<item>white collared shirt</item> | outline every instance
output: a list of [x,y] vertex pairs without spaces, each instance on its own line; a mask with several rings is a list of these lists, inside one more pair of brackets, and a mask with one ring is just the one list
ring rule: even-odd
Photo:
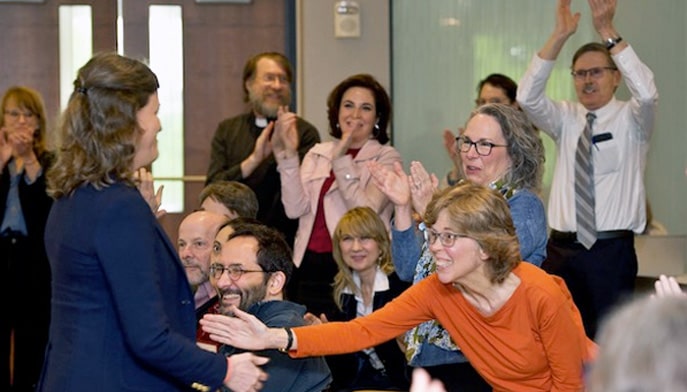
[[[641,62],[630,46],[612,56],[632,95],[630,101],[619,101],[614,98],[603,107],[593,112],[597,117],[593,126],[593,136],[608,133],[612,135],[611,139],[594,143],[592,150],[594,169],[596,226],[598,231],[619,230],[631,230],[638,234],[643,231],[646,221],[644,175],[650,138],[654,129],[658,97],[652,71]],[[549,225],[555,230],[567,232],[577,231],[576,222],[574,180],[575,153],[578,139],[585,126],[588,110],[579,102],[551,101],[545,94],[546,83],[556,62],[544,60],[535,55],[518,88],[518,102],[534,124],[554,139],[557,149],[556,162],[549,201],[548,214]]]

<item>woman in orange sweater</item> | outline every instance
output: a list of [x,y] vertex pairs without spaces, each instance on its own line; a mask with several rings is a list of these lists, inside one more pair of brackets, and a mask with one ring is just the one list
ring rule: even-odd
[[483,378],[497,391],[583,391],[583,367],[593,354],[595,344],[586,338],[580,316],[563,281],[530,264],[520,262],[517,239],[506,200],[494,191],[466,182],[435,195],[425,214],[431,251],[436,261],[436,273],[408,289],[391,303],[367,316],[344,323],[334,323],[290,329],[268,329],[252,316],[237,310],[235,318],[212,315],[200,322],[216,341],[248,349],[278,348],[296,357],[354,352],[389,339],[427,320],[438,319]]

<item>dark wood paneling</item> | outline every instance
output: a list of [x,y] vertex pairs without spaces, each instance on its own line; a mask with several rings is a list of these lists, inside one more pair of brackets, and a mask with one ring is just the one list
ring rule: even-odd
[[[255,0],[249,4],[197,4],[192,0],[169,0],[164,2],[151,0],[124,0],[123,9],[125,31],[124,40],[125,54],[142,59],[148,57],[148,7],[154,4],[182,5],[184,33],[184,61],[185,175],[205,175],[209,164],[211,140],[218,123],[225,118],[239,114],[247,109],[243,101],[242,72],[245,61],[254,54],[265,51],[285,51],[285,15],[287,0]],[[200,183],[187,183],[185,187],[185,211],[181,214],[172,214],[162,219],[163,226],[172,239],[176,238],[178,225],[182,216],[198,207],[198,195],[204,184]]]
[[[246,110],[243,98],[241,75],[244,63],[250,56],[263,51],[283,51],[294,44],[286,45],[286,10],[293,8],[293,0],[254,0],[249,4],[196,4],[194,0],[123,0],[122,7],[124,26],[124,54],[139,59],[148,58],[148,7],[153,4],[182,5],[184,31],[185,175],[205,175],[209,163],[211,139],[218,123],[225,118],[238,114]],[[56,124],[59,106],[58,7],[64,4],[90,4],[93,8],[94,52],[116,50],[116,0],[47,0],[41,4],[0,4],[0,91],[16,84],[26,84],[43,93],[52,127]],[[202,187],[202,183],[187,183],[185,187],[185,211],[181,214],[171,214],[161,220],[170,238],[175,239],[178,225],[182,216],[198,207],[197,197]]]
[[12,85],[27,85],[40,92],[45,100],[49,130],[54,129],[59,112],[59,39],[58,10],[60,5],[79,4],[91,4],[94,21],[93,42],[94,50],[105,51],[116,49],[116,0],[86,0],[80,1],[49,0],[39,4],[28,4],[4,3],[0,4],[0,59],[0,95]]

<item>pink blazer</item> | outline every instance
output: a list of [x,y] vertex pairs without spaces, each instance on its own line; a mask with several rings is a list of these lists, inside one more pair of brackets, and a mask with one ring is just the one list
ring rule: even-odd
[[312,147],[305,156],[299,169],[299,158],[277,159],[281,180],[282,200],[287,217],[300,220],[293,247],[293,260],[296,266],[300,265],[313,228],[319,196],[323,184],[333,169],[336,179],[324,198],[325,218],[328,230],[332,234],[339,220],[349,209],[359,206],[369,206],[377,212],[388,227],[394,205],[375,187],[366,165],[370,161],[376,161],[391,168],[394,162],[401,162],[400,153],[393,147],[379,144],[375,139],[370,139],[361,149],[354,159],[348,155],[332,160],[333,149],[338,141],[319,143]]

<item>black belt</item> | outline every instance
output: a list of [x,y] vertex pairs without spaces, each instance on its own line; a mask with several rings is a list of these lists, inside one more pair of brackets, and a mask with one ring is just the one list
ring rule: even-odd
[[0,237],[15,237],[13,238],[20,237],[26,237],[26,235],[19,231],[14,230],[10,229],[6,229],[0,233]]
[[[600,231],[596,233],[597,240],[603,240],[623,238],[634,237],[634,232],[630,230],[612,230],[610,231]],[[577,242],[577,236],[576,232],[562,232],[555,230],[551,230],[550,237],[553,240],[561,242]]]

